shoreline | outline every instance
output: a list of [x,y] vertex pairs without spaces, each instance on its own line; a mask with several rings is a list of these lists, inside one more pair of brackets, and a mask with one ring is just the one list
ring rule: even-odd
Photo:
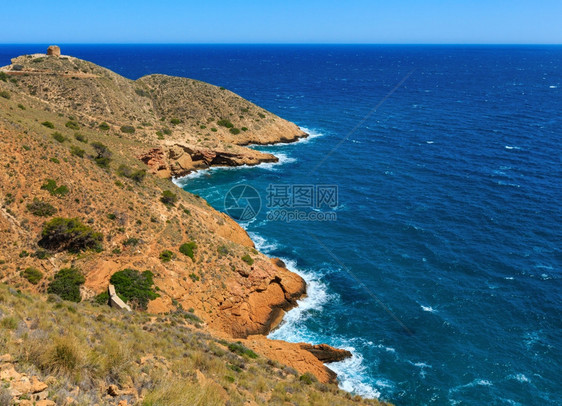
[[[284,268],[302,278],[305,284],[305,292],[296,298],[293,306],[282,310],[271,317],[267,330],[260,334],[249,335],[242,340],[248,347],[260,352],[264,352],[263,343],[270,346],[277,346],[276,353],[282,353],[281,357],[277,357],[270,352],[267,356],[282,362],[287,362],[287,356],[292,353],[298,353],[302,357],[302,351],[308,351],[318,359],[325,370],[316,372],[320,380],[334,384],[351,393],[353,388],[344,389],[345,385],[338,380],[338,374],[328,366],[333,363],[340,363],[357,357],[354,353],[346,349],[334,347],[321,343],[311,343],[300,341],[296,342],[270,336],[287,322],[287,314],[299,308],[302,301],[309,299],[310,276],[292,266],[286,266],[294,261],[285,258],[281,258]],[[207,173],[209,177],[211,171],[259,167],[266,164],[283,165],[276,154],[277,162],[262,162],[255,165],[219,166],[210,166],[206,168],[196,170],[184,176],[171,178],[174,184],[183,189],[189,180],[203,176]],[[296,137],[291,140],[284,139],[279,142],[258,144],[246,144],[246,147],[257,146],[277,146],[297,144],[321,136],[308,129],[299,127],[307,135],[300,137]],[[270,256],[248,232],[243,225],[238,224],[248,235],[257,250],[273,260],[276,258]],[[310,352],[310,348],[319,347],[323,348],[320,355]],[[378,399],[379,392],[369,391],[373,394],[374,398]]]

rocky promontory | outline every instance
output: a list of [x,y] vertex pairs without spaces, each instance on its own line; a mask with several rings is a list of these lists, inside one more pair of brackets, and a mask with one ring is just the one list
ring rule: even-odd
[[[309,374],[322,383],[335,383],[337,377],[322,363],[342,360],[350,354],[330,347],[286,343],[267,339],[265,335],[280,323],[284,315],[306,292],[305,281],[282,264],[257,251],[247,233],[230,217],[211,208],[205,200],[180,189],[170,179],[213,166],[254,165],[278,160],[275,156],[250,149],[247,145],[294,141],[306,136],[303,130],[223,88],[190,79],[153,74],[134,81],[89,62],[61,54],[54,48],[49,54],[24,55],[13,59],[11,65],[0,68],[0,154],[4,159],[0,171],[0,283],[11,287],[0,291],[0,304],[9,303],[0,313],[0,339],[17,357],[17,367],[32,373],[58,391],[63,382],[76,382],[78,394],[98,384],[107,399],[137,400],[174,392],[164,381],[152,380],[142,365],[156,366],[173,380],[220,393],[221,402],[243,404],[240,399],[267,399],[245,393],[244,384],[229,386],[245,373],[246,363],[255,356],[267,358],[258,368],[275,368],[281,364],[295,369],[297,376]],[[165,360],[146,352],[137,357],[134,343],[120,333],[128,347],[125,356],[118,345],[104,340],[102,330],[124,331],[131,322],[129,334],[153,341]],[[69,365],[54,367],[60,359],[46,359],[35,351],[42,337],[49,337],[49,350],[77,352]],[[109,309],[107,291],[111,282],[120,297],[135,309],[133,316]],[[197,348],[173,354],[159,349],[168,337],[176,347],[206,337],[205,351]],[[139,373],[136,377],[110,363],[113,357]],[[46,321],[33,321],[46,305],[50,309]],[[188,358],[193,369],[183,371],[180,360]],[[89,374],[77,377],[77,368],[87,368]],[[99,358],[100,350],[116,356]],[[236,395],[227,395],[222,387],[229,387]],[[265,388],[273,378],[264,374]],[[107,404],[84,399],[83,404]],[[79,334],[72,326],[77,323],[83,327]],[[108,396],[108,382],[116,386]],[[336,387],[334,397],[344,402]],[[27,310],[25,300],[34,305]],[[78,347],[87,346],[92,354]]]

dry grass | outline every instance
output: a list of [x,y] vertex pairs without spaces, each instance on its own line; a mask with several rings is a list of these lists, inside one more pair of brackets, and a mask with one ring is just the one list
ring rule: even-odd
[[227,343],[189,325],[179,314],[169,314],[158,318],[144,313],[122,313],[105,306],[99,306],[89,303],[49,302],[40,297],[21,293],[0,284],[0,320],[16,320],[15,329],[12,321],[6,322],[11,328],[0,328],[0,353],[10,353],[17,361],[18,370],[38,375],[43,380],[50,375],[56,377],[56,383],[48,388],[53,400],[61,402],[72,394],[79,404],[110,404],[105,392],[112,383],[126,392],[111,401],[127,399],[130,404],[149,405],[224,405],[227,401],[232,405],[242,405],[249,399],[261,405],[281,405],[287,402],[300,405],[313,405],[380,404],[375,401],[359,400],[333,386],[314,383],[308,385],[300,381],[293,370],[260,357],[255,359],[229,351]]

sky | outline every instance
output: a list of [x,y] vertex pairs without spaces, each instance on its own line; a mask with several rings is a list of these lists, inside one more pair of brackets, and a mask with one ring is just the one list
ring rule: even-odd
[[112,0],[67,1],[14,0],[5,2],[1,5],[0,43],[256,43],[360,43],[497,44],[562,44],[562,0],[299,0],[238,0],[234,1],[184,0],[136,0],[132,1]]

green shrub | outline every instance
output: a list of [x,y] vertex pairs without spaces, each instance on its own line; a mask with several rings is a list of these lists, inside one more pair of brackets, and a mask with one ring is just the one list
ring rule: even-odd
[[173,193],[169,190],[164,190],[166,191],[163,191],[160,199],[162,203],[166,204],[168,206],[172,206],[176,203],[178,199],[177,195]]
[[85,225],[77,218],[66,218],[56,217],[45,224],[42,231],[42,237],[38,244],[40,247],[58,251],[67,250],[71,252],[79,252],[88,249],[101,250],[103,238],[102,234]]
[[249,254],[247,254],[240,258],[249,265],[253,265],[254,261]]
[[22,110],[26,110],[25,106],[23,104],[19,104],[16,106]]
[[85,150],[80,148],[76,146],[71,146],[70,150],[72,155],[79,156],[77,157],[83,158],[85,153]]
[[10,93],[7,91],[0,91],[0,97],[4,98],[9,100],[11,97]]
[[[11,330],[15,330],[18,326],[18,321],[15,317],[11,316],[8,316],[3,318],[0,322],[0,325],[5,329]],[[7,403],[10,404],[12,403]]]
[[124,241],[123,244],[125,246],[136,246],[139,244],[140,240],[137,238],[133,238],[131,237]]
[[42,278],[43,277],[43,273],[37,269],[32,267],[29,267],[22,271],[22,276],[29,282],[34,285],[37,285]]
[[175,256],[173,252],[168,250],[165,250],[161,252],[159,257],[162,262],[170,262]]
[[250,349],[246,347],[240,342],[235,342],[237,343],[231,343],[228,345],[228,349],[232,352],[240,355],[244,355],[249,357],[250,358],[254,359],[258,358],[258,355]]
[[230,130],[230,134],[231,133],[235,135],[239,134],[241,132],[240,129],[236,128],[230,128],[229,132]]
[[127,125],[125,126],[123,126],[120,128],[121,132],[129,134],[131,134],[135,133],[135,128],[133,126]]
[[229,120],[225,119],[222,119],[217,121],[217,125],[222,126],[228,128],[233,128],[234,126]]
[[98,128],[101,130],[106,131],[110,129],[110,126],[105,122],[101,122],[103,123],[99,124]]
[[105,291],[94,297],[94,301],[99,304],[102,305],[108,305],[109,303],[109,293],[106,291]]
[[35,197],[32,203],[27,204],[27,210],[36,216],[43,217],[48,217],[54,215],[57,211],[57,209],[49,203],[41,201]]
[[36,258],[40,259],[44,259],[48,258],[49,254],[48,251],[47,251],[43,249],[39,249],[33,254]]
[[264,118],[266,117],[265,114],[261,113],[258,113],[259,117],[263,119]]
[[139,88],[135,89],[135,93],[140,96],[143,97],[149,97],[150,95],[149,93],[142,89],[137,89]]
[[163,131],[164,134],[167,135],[171,135],[172,133],[172,131],[168,128],[164,128]]
[[140,170],[134,170],[129,167],[126,165],[120,165],[117,171],[117,173],[121,176],[123,176],[133,180],[138,183],[139,183],[145,178],[146,174],[146,170],[142,169]]
[[155,299],[159,296],[153,289],[153,274],[149,271],[140,272],[133,269],[124,269],[124,270],[117,272],[111,276],[110,283],[114,285],[116,292],[120,298],[126,302],[130,302],[136,308],[146,310],[149,301]]
[[189,276],[193,282],[196,282],[200,280],[199,276],[194,273],[190,273],[192,274],[189,274]]
[[88,141],[86,137],[80,133],[75,133],[74,136],[75,139],[80,142],[84,143],[88,143]]
[[311,385],[312,383],[317,382],[317,378],[312,374],[308,372],[306,372],[306,373],[300,376],[299,379],[299,380],[307,385]]
[[76,302],[81,302],[80,286],[85,283],[85,279],[78,269],[74,268],[64,268],[55,274],[53,281],[49,285],[47,291],[48,293],[55,294],[65,300]]
[[56,128],[55,127],[53,123],[49,121],[44,121],[46,122],[42,122],[41,124],[46,127],[52,129]]
[[115,220],[117,216],[115,215],[117,214],[112,213],[108,213],[107,215],[108,219],[113,220]]
[[193,260],[194,260],[194,251],[197,247],[196,243],[194,242],[189,242],[181,245],[179,248],[180,253],[181,253],[189,257]]
[[73,130],[79,130],[79,128],[80,128],[78,123],[74,121],[70,120],[65,124],[65,128],[66,127]]
[[4,72],[0,72],[0,81],[8,82],[7,81],[8,75]]
[[171,124],[176,125],[180,124],[182,121],[180,119],[176,118],[173,118],[170,120]]
[[242,127],[241,130],[245,132],[249,130],[248,129],[247,127]]
[[54,157],[53,157],[49,159],[52,162],[58,164],[60,164],[60,162],[58,158]]
[[223,88],[222,86],[218,89],[222,90],[226,90],[224,86]]
[[216,127],[215,129],[214,127],[210,129],[212,132],[217,132],[218,131]]
[[52,179],[46,179],[46,183],[41,186],[41,189],[46,190],[52,195],[54,196],[61,197],[65,196],[69,191],[68,187],[64,185],[58,186],[57,185],[56,181]]
[[208,127],[205,125],[200,125],[200,129],[205,129]]
[[91,144],[97,154],[96,157],[93,158],[97,165],[103,168],[107,168],[111,160],[112,154],[108,147],[100,142],[94,142]]
[[60,143],[62,143],[66,141],[68,139],[59,132],[56,132],[52,134],[52,136],[53,138]]

